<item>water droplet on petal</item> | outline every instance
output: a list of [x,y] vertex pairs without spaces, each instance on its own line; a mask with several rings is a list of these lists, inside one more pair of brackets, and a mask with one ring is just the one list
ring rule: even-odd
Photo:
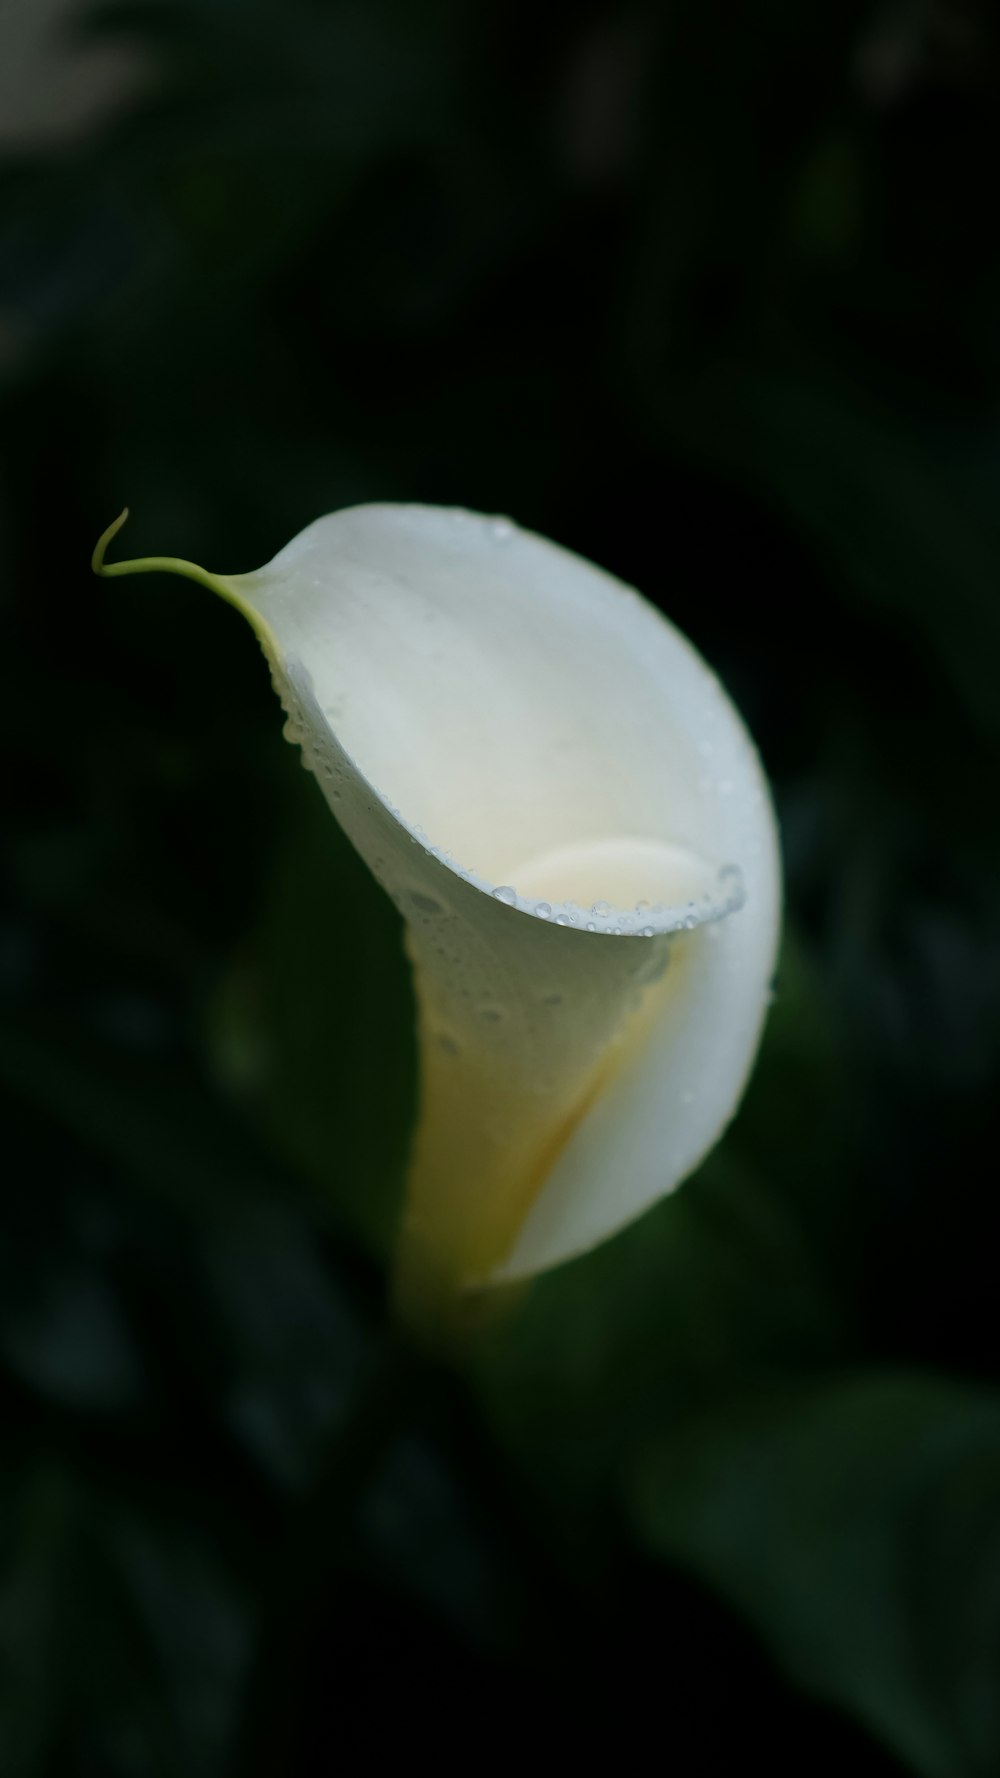
[[592,909],[593,914],[602,919],[607,918],[611,912],[611,907],[608,902],[602,900],[594,903]]
[[547,920],[551,917],[552,911],[551,905],[544,901],[536,904],[534,911],[540,919]]
[[511,885],[501,885],[492,891],[494,898],[506,905],[514,905],[517,900],[517,892]]

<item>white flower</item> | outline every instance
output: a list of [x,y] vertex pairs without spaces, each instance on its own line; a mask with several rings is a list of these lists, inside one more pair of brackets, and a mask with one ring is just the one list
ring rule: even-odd
[[310,525],[258,573],[221,577],[161,558],[103,568],[103,538],[94,565],[106,573],[165,566],[196,574],[244,611],[261,638],[289,724],[334,814],[405,918],[419,1001],[421,1096],[400,1253],[412,1290],[522,1279],[584,1252],[628,1223],[691,1173],[726,1128],[745,1085],[762,1030],[779,929],[780,873],[773,811],[756,752],[729,698],[691,645],[642,597],[587,562],[503,520],[420,506],[373,505],[336,512]]

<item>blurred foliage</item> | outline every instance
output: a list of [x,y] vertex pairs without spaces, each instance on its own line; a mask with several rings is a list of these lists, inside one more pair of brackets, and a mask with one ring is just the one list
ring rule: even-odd
[[[651,1745],[684,1774],[731,1768],[764,1745],[770,1771],[989,1778],[1000,1768],[1000,1505],[994,1110],[1000,1037],[1000,648],[999,35],[984,0],[525,5],[522,0],[122,0],[0,10],[4,92],[17,91],[19,40],[38,37],[18,126],[0,129],[0,560],[6,645],[0,965],[0,1073],[6,1164],[0,1224],[0,1766],[5,1778],[292,1778],[484,1733],[493,1754],[635,1759]],[[457,1371],[386,1344],[383,1267],[414,1099],[410,988],[396,924],[286,747],[258,649],[231,613],[185,582],[91,583],[86,563],[99,530],[129,500],[132,552],[174,551],[223,570],[256,567],[318,513],[366,498],[415,498],[506,512],[594,558],[659,600],[723,674],[760,742],[783,820],[790,918],[764,1050],[741,1117],[693,1182],[613,1242],[514,1298],[480,1328]],[[79,71],[72,106],[46,67]]]
[[803,1683],[852,1707],[907,1755],[915,1771],[932,1776],[993,1768],[999,1728],[996,1670],[1000,1657],[1000,1569],[996,1505],[1000,1474],[1000,1407],[995,1394],[918,1372],[882,1370],[750,1397],[666,1443],[640,1467],[638,1508],[659,1550],[709,1576],[762,1626],[779,1656]]

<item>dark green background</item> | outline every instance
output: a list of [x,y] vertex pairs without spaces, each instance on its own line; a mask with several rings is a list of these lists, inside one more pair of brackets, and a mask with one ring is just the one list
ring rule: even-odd
[[[89,11],[90,32],[145,48],[141,86],[89,130],[6,144],[0,169],[0,568],[4,601],[0,1065],[4,1175],[0,1216],[0,1768],[5,1778],[297,1778],[385,1762],[602,1762],[667,1771],[984,1778],[1000,1773],[1000,1430],[995,1099],[1000,1026],[1000,241],[1000,41],[993,11],[975,0],[532,5],[519,0],[136,0]],[[723,676],[761,745],[782,821],[789,917],[771,1022],[747,1103],[730,1137],[679,1195],[592,1256],[549,1277],[450,1368],[386,1343],[383,1265],[413,1102],[411,1007],[398,926],[298,765],[251,633],[200,588],[166,579],[96,583],[86,566],[96,534],[129,502],[125,553],[176,552],[223,571],[257,567],[320,512],[369,498],[428,500],[508,513],[630,579],[671,613]]]

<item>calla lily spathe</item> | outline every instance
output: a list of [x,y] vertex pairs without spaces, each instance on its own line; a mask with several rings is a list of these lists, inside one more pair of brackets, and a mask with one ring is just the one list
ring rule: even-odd
[[219,577],[163,557],[105,567],[103,537],[94,564],[105,574],[163,567],[194,573],[244,612],[264,647],[288,723],[335,816],[405,918],[419,1004],[420,1100],[400,1248],[405,1272],[433,1291],[523,1279],[584,1252],[638,1216],[696,1167],[732,1118],[758,1046],[775,958],[781,901],[778,849],[770,797],[752,741],[720,684],[687,640],[639,595],[593,565],[505,520],[423,506],[367,505],[319,518],[257,573]]

